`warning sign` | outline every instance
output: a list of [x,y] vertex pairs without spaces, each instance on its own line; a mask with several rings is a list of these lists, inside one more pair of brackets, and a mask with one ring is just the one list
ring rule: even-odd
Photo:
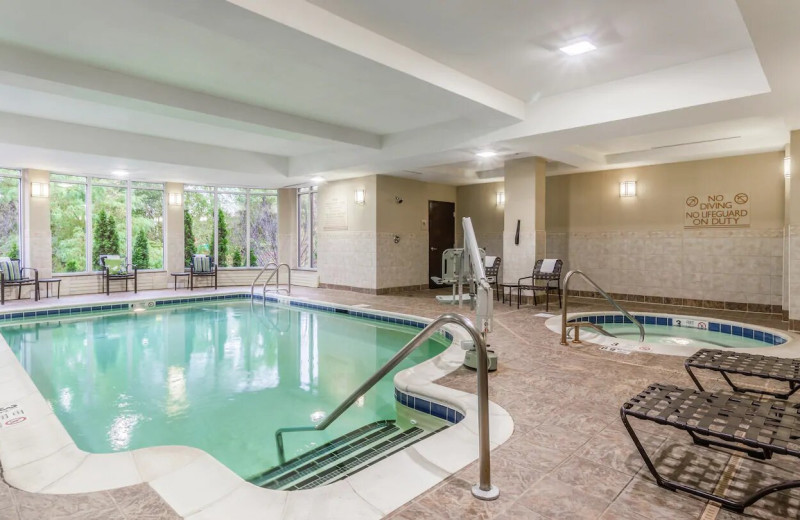
[[742,192],[732,194],[690,195],[685,198],[684,219],[684,229],[717,228],[741,228],[750,226],[750,205],[749,194]]

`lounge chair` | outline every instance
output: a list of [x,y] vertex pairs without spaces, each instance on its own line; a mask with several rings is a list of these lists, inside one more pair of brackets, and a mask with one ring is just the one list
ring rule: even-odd
[[99,255],[99,262],[102,267],[102,275],[106,294],[110,296],[110,281],[125,281],[125,291],[128,292],[128,281],[133,279],[134,285],[134,292],[138,293],[138,271],[135,265],[125,263],[125,258],[118,255]]
[[[785,358],[712,349],[702,349],[684,361],[684,367],[700,392],[705,390],[693,372],[692,368],[719,372],[734,392],[752,393],[767,395],[781,399],[787,399],[800,388],[800,359]],[[789,384],[787,390],[775,392],[736,384],[730,379],[729,374],[779,381]]]
[[207,255],[197,254],[192,256],[190,268],[190,291],[195,287],[195,277],[213,277],[214,285],[214,289],[216,290],[218,286],[218,279],[217,275],[218,269],[214,261],[213,257]]
[[[0,304],[5,304],[5,288],[18,287],[18,299],[21,298],[22,285],[34,285],[34,297],[35,301],[39,301],[38,270],[33,268],[22,267],[19,259],[12,259],[8,257],[0,257]],[[32,273],[32,277],[26,274],[26,272]]]
[[[522,291],[532,291],[535,306],[537,303],[535,291],[545,291],[545,296],[546,310],[549,310],[549,292],[554,291],[557,293],[559,301],[559,309],[562,305],[561,286],[561,273],[563,262],[561,259],[539,259],[536,262],[531,276],[520,278],[517,283],[518,299],[518,308]],[[523,280],[531,280],[531,283],[523,283]]]
[[717,446],[742,452],[755,459],[770,459],[774,455],[787,455],[800,458],[800,409],[786,400],[753,398],[740,393],[706,392],[657,383],[653,383],[623,404],[620,414],[623,423],[647,467],[659,486],[674,491],[678,490],[719,503],[725,508],[740,513],[747,507],[770,494],[788,489],[800,487],[800,480],[793,479],[775,483],[761,488],[740,500],[736,500],[698,488],[688,483],[666,478],[660,474],[637,436],[628,419],[632,417],[685,431],[690,435],[695,444],[702,446]]

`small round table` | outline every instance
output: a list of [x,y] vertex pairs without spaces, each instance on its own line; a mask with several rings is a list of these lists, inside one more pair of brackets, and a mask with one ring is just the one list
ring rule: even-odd
[[[174,272],[169,274],[174,277],[174,290],[177,290],[177,281],[179,277],[189,277],[190,273],[188,272]],[[188,282],[184,285],[188,286]]]
[[[509,307],[512,303],[512,290],[516,288],[517,289],[519,288],[519,284],[515,283],[502,283],[497,285],[499,285],[502,297],[502,303],[505,303],[505,297],[506,299],[505,291],[508,287],[508,293]],[[518,301],[519,299],[519,290],[518,292]]]
[[50,298],[49,297],[49,288],[51,283],[55,283],[57,290],[57,299],[60,299],[60,285],[61,279],[55,278],[40,278],[38,281],[39,286],[37,287],[37,291],[40,296],[40,288],[41,284],[45,284],[46,292],[46,297]]

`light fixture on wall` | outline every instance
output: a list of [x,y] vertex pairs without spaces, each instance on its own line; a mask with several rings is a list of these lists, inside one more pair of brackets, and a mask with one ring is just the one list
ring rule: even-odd
[[364,188],[360,188],[355,190],[355,196],[354,194],[355,202],[356,204],[363,205],[365,204],[365,190]]
[[791,157],[788,156],[784,158],[783,165],[783,173],[785,178],[790,178],[791,176]]
[[45,183],[31,182],[31,196],[39,198],[45,198],[49,197],[49,183]]
[[170,192],[168,195],[168,204],[171,206],[181,206],[182,204],[182,194],[179,192]]
[[499,206],[503,206],[505,203],[505,196],[504,192],[497,192],[496,195],[496,205]]
[[636,181],[621,181],[620,184],[620,197],[636,197]]

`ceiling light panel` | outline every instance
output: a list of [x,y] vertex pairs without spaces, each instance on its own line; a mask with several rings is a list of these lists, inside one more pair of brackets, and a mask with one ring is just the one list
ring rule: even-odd
[[574,56],[586,53],[597,49],[597,47],[588,40],[581,40],[566,46],[560,48],[561,51],[570,56]]

